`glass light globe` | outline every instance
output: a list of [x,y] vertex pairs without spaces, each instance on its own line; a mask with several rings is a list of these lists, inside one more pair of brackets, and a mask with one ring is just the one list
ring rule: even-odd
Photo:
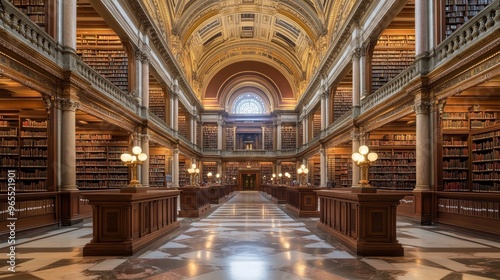
[[210,172],[208,172],[207,175],[207,177],[210,177],[208,178],[212,177],[212,173]]
[[304,174],[308,174],[309,171],[308,168],[305,168],[304,170]]
[[303,163],[300,167],[301,169],[305,169],[306,168],[304,164]]
[[189,172],[187,173],[191,173],[189,174],[194,173],[194,169],[190,168],[187,170]]
[[131,160],[132,156],[130,154],[126,153],[125,153],[121,155],[120,158],[123,162],[127,162]]
[[281,178],[282,177],[282,173],[280,173],[277,175]]
[[377,160],[378,158],[378,154],[373,152],[371,153],[369,153],[367,157],[370,162],[373,162]]
[[133,154],[138,155],[142,152],[142,150],[140,146],[134,146],[132,149]]
[[360,158],[362,157],[361,154],[356,152],[357,153],[353,153],[352,156],[352,160],[357,162],[359,159]]
[[194,163],[191,165],[192,169],[195,169],[196,168],[196,164]]
[[287,171],[285,174],[286,177],[290,176],[290,175]]
[[200,171],[199,168],[196,168],[195,171],[197,173],[201,172]]
[[275,178],[276,176],[276,174],[272,174],[272,177]]
[[217,173],[216,176],[216,178],[220,178],[220,174]]
[[365,155],[369,152],[369,148],[365,145],[363,145],[359,147],[359,150],[358,150],[361,155]]
[[297,172],[298,174],[302,174],[303,169],[298,169]]
[[137,156],[135,155],[133,155],[131,159],[132,163],[133,162],[137,161]]
[[140,162],[141,161],[145,161],[147,159],[147,155],[145,153],[141,153],[137,156]]

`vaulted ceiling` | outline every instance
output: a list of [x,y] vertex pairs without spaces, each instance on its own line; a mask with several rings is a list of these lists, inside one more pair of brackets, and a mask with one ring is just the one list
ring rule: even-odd
[[206,108],[222,108],[229,99],[227,95],[237,91],[240,87],[255,88],[266,94],[275,109],[293,109],[309,81],[317,69],[324,54],[335,27],[332,23],[340,24],[349,13],[355,1],[351,0],[337,1],[321,0],[287,0],[283,1],[265,0],[197,0],[163,1],[151,0],[144,3],[158,25],[164,26],[171,47],[193,89]]

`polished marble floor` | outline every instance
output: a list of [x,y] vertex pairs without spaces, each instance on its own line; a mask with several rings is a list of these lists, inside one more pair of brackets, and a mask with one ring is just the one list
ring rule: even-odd
[[82,248],[91,239],[92,227],[90,222],[75,226],[59,228],[29,236],[19,237],[16,241],[17,261],[15,273],[9,272],[6,257],[8,245],[4,239],[0,245],[0,279],[68,279],[72,280],[87,279],[144,279],[155,280],[166,279],[212,280],[235,279],[240,280],[345,279],[424,279],[461,280],[500,279],[500,236],[480,235],[442,226],[420,226],[402,219],[398,219],[398,239],[405,247],[405,257],[359,257],[354,255],[341,244],[316,229],[317,219],[303,218],[299,219],[287,214],[285,206],[273,204],[267,197],[256,192],[240,192],[224,205],[214,205],[206,217],[195,219],[181,219],[181,229],[130,257],[82,257]]

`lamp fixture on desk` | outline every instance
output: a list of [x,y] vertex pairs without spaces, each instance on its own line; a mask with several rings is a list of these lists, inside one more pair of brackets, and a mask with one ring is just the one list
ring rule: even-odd
[[[361,168],[361,177],[357,188],[371,188],[368,178],[369,171],[368,173],[369,166],[373,164],[378,158],[378,154],[374,152],[369,152],[369,148],[365,145],[359,146],[358,152],[352,154],[352,159],[355,163],[355,164]],[[376,187],[372,189],[376,192]]]
[[196,182],[196,177],[199,173],[201,171],[197,167],[195,163],[194,162],[189,170],[188,168],[188,174],[189,172],[190,176],[191,185],[197,185]]
[[307,167],[306,169],[305,163],[304,165],[303,163],[297,171],[298,175],[303,178],[301,180],[299,177],[299,184],[306,184],[306,178],[309,171]]
[[143,162],[147,160],[148,156],[144,153],[142,153],[142,151],[141,147],[137,146],[136,146],[132,148],[132,154],[126,152],[121,155],[120,158],[124,164],[131,168],[132,173],[131,174],[131,180],[128,186],[129,187],[141,187],[141,185],[137,178],[137,166],[142,164]]
[[209,183],[210,185],[212,182],[212,176],[213,176],[212,172],[208,172],[207,175]]

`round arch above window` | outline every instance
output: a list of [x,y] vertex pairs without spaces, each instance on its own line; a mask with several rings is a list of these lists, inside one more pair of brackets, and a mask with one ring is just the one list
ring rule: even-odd
[[234,98],[231,107],[230,114],[265,114],[269,112],[266,103],[261,96],[255,93],[251,92],[244,92],[246,93],[241,93]]

